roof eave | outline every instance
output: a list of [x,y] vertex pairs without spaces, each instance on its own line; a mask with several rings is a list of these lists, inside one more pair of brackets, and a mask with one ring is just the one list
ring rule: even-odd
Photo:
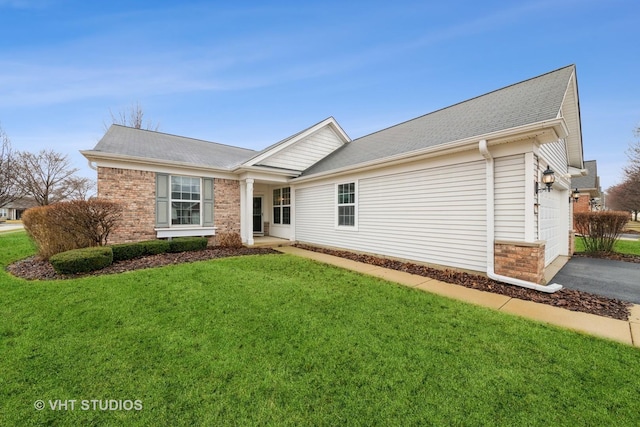
[[132,163],[143,164],[151,166],[172,167],[180,167],[188,169],[211,172],[220,172],[229,173],[232,171],[228,168],[217,168],[212,166],[195,164],[187,162],[170,161],[120,154],[112,153],[108,153],[92,150],[80,150],[80,153],[91,162],[110,161],[114,161]]
[[435,156],[462,151],[476,147],[479,140],[487,140],[489,145],[495,145],[529,139],[534,139],[541,144],[553,142],[566,137],[569,133],[563,117],[544,121],[476,136],[431,147],[373,160],[355,165],[347,166],[293,179],[292,181],[298,183],[321,179],[331,175],[339,175],[373,169],[382,165],[388,166]]

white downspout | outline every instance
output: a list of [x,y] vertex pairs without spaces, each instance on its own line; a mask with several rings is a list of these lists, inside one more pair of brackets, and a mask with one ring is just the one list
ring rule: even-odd
[[547,293],[553,293],[563,288],[558,284],[553,284],[545,286],[532,282],[501,275],[495,273],[494,257],[495,255],[495,226],[494,222],[495,218],[494,191],[494,160],[489,151],[486,140],[479,140],[479,151],[486,160],[486,186],[487,216],[486,220],[487,226],[487,276],[491,279],[517,286],[535,290]]

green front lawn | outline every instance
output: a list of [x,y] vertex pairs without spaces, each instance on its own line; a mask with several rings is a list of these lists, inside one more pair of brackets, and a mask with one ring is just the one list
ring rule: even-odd
[[[106,276],[51,282],[29,282],[0,273],[0,425],[331,425],[637,425],[640,390],[640,350],[628,346],[547,326],[291,256],[270,255],[230,258]],[[0,236],[0,263],[4,265],[34,252],[23,232]],[[90,400],[140,401],[142,410],[93,410]],[[51,410],[54,400],[77,400],[74,410]],[[37,400],[45,401],[45,409],[38,411],[33,407]]]
[[[635,255],[640,255],[640,241],[622,240],[618,240],[614,245],[614,251],[618,253],[624,254]],[[585,247],[583,241],[581,237],[576,237],[575,242],[575,248],[576,252],[585,252]]]

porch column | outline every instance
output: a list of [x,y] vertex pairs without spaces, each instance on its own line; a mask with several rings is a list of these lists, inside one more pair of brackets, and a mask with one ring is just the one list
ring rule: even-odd
[[246,182],[241,180],[240,183],[240,227],[241,239],[242,243],[247,244],[247,222],[245,218],[247,214],[246,199]]
[[253,232],[253,189],[254,179],[248,178],[246,181],[246,193],[245,212],[246,214],[245,221],[247,236],[247,245],[254,245]]

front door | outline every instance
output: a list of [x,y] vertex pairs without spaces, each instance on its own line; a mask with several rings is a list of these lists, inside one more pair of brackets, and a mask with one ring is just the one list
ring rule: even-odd
[[263,214],[263,201],[262,197],[253,197],[253,234],[263,234],[263,218],[262,220]]

